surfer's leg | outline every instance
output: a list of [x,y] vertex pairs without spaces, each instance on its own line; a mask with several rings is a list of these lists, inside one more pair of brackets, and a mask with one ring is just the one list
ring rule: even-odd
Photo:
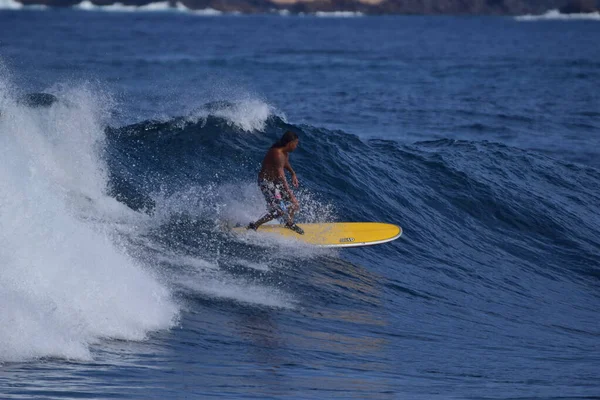
[[294,215],[297,210],[298,212],[298,207],[297,207],[293,204],[288,204],[286,205],[282,205],[282,206],[285,210],[285,226],[290,229],[301,235],[305,233],[304,232],[298,225],[294,223]]
[[251,223],[246,227],[249,229],[257,230],[259,226],[276,218],[280,217],[283,213],[281,212],[272,212],[266,214],[260,218],[260,219],[253,223]]
[[286,223],[289,224],[293,224],[294,220],[294,214],[296,210],[295,209],[293,206],[294,205],[291,205],[287,207],[287,211],[285,214]]
[[285,215],[285,218],[286,224],[290,225],[294,223],[294,216],[297,211],[298,211],[298,207],[290,202],[289,200],[286,204],[281,206]]
[[261,225],[274,219],[281,217],[284,213],[279,204],[279,193],[275,185],[270,182],[266,181],[262,181],[259,186],[264,196],[267,203],[267,207],[268,213],[263,216],[255,222],[248,225],[246,228],[256,230]]

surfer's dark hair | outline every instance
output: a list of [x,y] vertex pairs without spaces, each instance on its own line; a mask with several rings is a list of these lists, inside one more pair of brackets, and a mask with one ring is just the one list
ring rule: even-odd
[[289,143],[293,141],[298,139],[298,135],[294,132],[290,131],[286,131],[278,141],[274,143],[271,147],[274,148],[280,148],[284,147]]

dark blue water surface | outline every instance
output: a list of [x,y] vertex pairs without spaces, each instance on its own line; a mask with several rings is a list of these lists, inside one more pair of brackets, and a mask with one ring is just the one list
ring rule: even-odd
[[[397,17],[322,18],[310,16],[201,16],[164,12],[109,13],[68,10],[0,11],[0,387],[0,398],[275,398],[498,399],[599,398],[600,386],[600,24],[596,21],[554,21],[520,22],[511,18]],[[381,246],[339,250],[318,249],[255,234],[233,236],[224,226],[256,219],[265,209],[255,179],[264,151],[288,128],[299,133],[300,147],[290,158],[300,180],[301,221],[386,221],[403,226],[401,239]],[[50,93],[58,99],[46,105],[23,101],[30,92]]]

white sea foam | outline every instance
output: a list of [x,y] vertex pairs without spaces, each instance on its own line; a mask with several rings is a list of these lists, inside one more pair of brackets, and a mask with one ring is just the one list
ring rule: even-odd
[[[293,308],[295,303],[294,297],[284,291],[269,285],[264,285],[259,282],[250,282],[242,278],[232,276],[220,268],[219,263],[230,266],[235,265],[265,273],[271,270],[267,263],[252,261],[243,258],[235,257],[228,259],[218,254],[212,254],[204,249],[199,249],[201,254],[194,256],[178,254],[168,249],[156,246],[156,243],[147,243],[147,245],[155,250],[157,255],[155,258],[157,262],[168,264],[178,272],[169,276],[170,286],[188,295],[196,295],[227,300],[232,300],[247,304],[281,308]],[[219,258],[219,262],[214,260]]]
[[265,263],[253,262],[242,258],[238,258],[236,259],[232,259],[231,262],[237,264],[235,265],[240,265],[247,268],[252,269],[259,271],[266,272],[271,270],[267,264]]
[[[217,16],[225,14],[221,11],[211,8],[192,10],[186,8],[186,10],[184,11],[191,13],[195,15],[204,16]],[[232,15],[237,15],[240,13],[236,12],[233,12],[229,14]]]
[[0,0],[0,10],[20,10],[25,9],[29,10],[38,9],[45,9],[48,7],[44,5],[24,5],[21,3],[14,0]]
[[[126,13],[131,12],[174,12],[200,16],[240,15],[240,12],[225,13],[222,11],[211,8],[199,9],[191,9],[187,7],[182,3],[178,1],[172,5],[167,1],[159,1],[140,6],[132,5],[128,5],[118,2],[106,5],[99,5],[95,4],[90,0],[84,0],[72,7],[75,9],[86,11]],[[334,18],[348,18],[365,16],[363,13],[354,11],[335,11],[329,12],[319,11],[312,14],[299,13],[300,16],[312,15],[317,17]],[[20,10],[31,9],[48,9],[49,7],[45,5],[25,5],[15,0],[0,0],[0,9]],[[274,10],[277,14],[284,16],[288,16],[292,14],[289,10]]]
[[528,22],[535,21],[560,20],[566,21],[581,20],[593,20],[600,21],[600,12],[587,13],[569,14],[564,14],[557,10],[548,10],[545,14],[539,15],[528,15],[518,16],[514,18],[518,21],[524,21]]
[[178,2],[173,6],[167,1],[159,2],[155,2],[140,6],[130,5],[126,5],[118,2],[108,5],[98,5],[94,4],[89,0],[85,0],[73,7],[81,10],[92,11],[125,12],[179,12],[197,15],[210,16],[221,15],[222,12],[211,8],[196,10],[190,9],[180,2]]
[[218,269],[218,265],[216,263],[207,261],[200,258],[193,257],[188,255],[181,255],[171,254],[164,249],[162,255],[158,256],[156,260],[170,264],[177,267],[188,267],[199,270],[214,269]]
[[360,12],[350,11],[333,11],[331,12],[317,11],[314,15],[318,17],[335,18],[346,18],[359,17],[364,16],[364,14]]
[[29,107],[15,100],[15,92],[8,81],[7,74],[4,70],[0,75],[0,259],[0,361],[12,360],[16,361],[48,356],[82,359],[90,358],[89,345],[105,338],[142,340],[149,331],[168,328],[176,322],[178,308],[172,300],[170,291],[150,272],[125,252],[117,230],[111,220],[116,215],[131,218],[130,211],[104,194],[108,175],[100,156],[104,139],[104,120],[110,107],[110,99],[85,86],[53,90],[60,100],[49,107]]
[[19,9],[23,8],[23,4],[19,3],[14,0],[0,0],[0,9]]
[[89,11],[110,11],[121,12],[144,11],[168,11],[172,9],[172,8],[167,1],[163,2],[149,3],[148,5],[140,6],[129,5],[125,5],[121,3],[116,3],[102,6],[93,4],[90,0],[85,0],[80,3],[74,6],[74,8]]
[[179,284],[188,291],[190,291],[211,297],[231,300],[252,305],[258,305],[279,308],[294,308],[295,302],[292,296],[276,288],[249,283],[239,279],[219,277],[212,277],[202,276],[202,279],[197,279],[190,277],[180,280]]

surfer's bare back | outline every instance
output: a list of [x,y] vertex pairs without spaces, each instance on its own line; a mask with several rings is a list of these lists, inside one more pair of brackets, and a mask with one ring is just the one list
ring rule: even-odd
[[289,159],[289,154],[297,148],[299,141],[297,134],[291,131],[287,131],[267,152],[263,160],[261,170],[258,176],[258,185],[266,200],[268,212],[257,221],[249,224],[247,228],[255,230],[261,225],[276,218],[284,216],[286,220],[285,226],[300,234],[304,234],[303,230],[294,223],[294,213],[299,210],[299,205],[297,200],[287,181],[285,173],[286,168],[291,174],[293,187],[298,187],[298,180],[295,173],[290,164]]

